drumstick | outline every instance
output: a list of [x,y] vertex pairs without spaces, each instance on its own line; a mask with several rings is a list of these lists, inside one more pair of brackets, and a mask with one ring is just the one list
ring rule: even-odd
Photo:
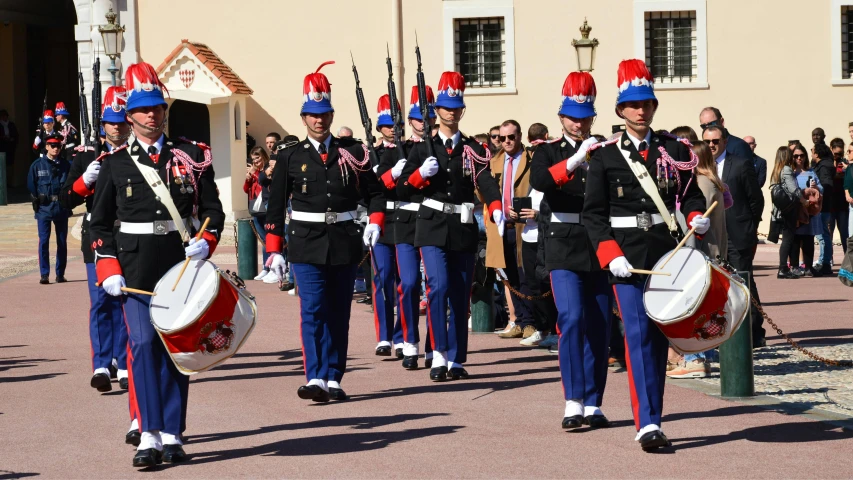
[[156,296],[156,293],[138,289],[125,287],[121,287],[121,291],[128,293],[132,293],[150,296]]
[[[171,291],[175,291],[176,288],[184,272],[187,267],[191,257],[186,257],[185,261],[173,286]],[[195,237],[197,242],[201,239],[204,232],[209,223],[210,218],[208,217],[204,222],[202,226]]]
[[[662,272],[649,270],[639,269],[628,269],[629,272],[633,274],[657,275],[666,276],[671,276],[670,272]],[[603,269],[609,271],[608,267]]]
[[[662,269],[684,245],[687,241],[695,232],[695,227],[690,229],[686,235],[660,266]],[[708,215],[710,215],[717,205],[718,201],[714,201],[708,208],[703,215],[704,218],[708,218]]]

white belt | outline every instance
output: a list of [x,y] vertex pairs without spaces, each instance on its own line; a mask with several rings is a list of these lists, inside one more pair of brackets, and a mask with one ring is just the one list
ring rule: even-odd
[[419,211],[420,203],[409,202],[405,202],[397,201],[399,202],[390,201],[386,201],[386,210],[396,210]]
[[577,213],[561,212],[552,212],[550,220],[553,223],[561,223],[582,224],[581,214]]
[[[171,220],[157,220],[152,222],[121,222],[120,228],[120,232],[131,234],[147,234],[164,235],[170,232],[177,231],[176,223]],[[184,225],[189,225],[190,219],[193,225],[196,229],[200,228],[200,222],[196,219],[183,218]]]
[[315,223],[321,223],[332,224],[356,219],[357,212],[353,210],[353,211],[338,213],[332,212],[318,213],[306,212],[292,211],[290,218],[291,220]]
[[610,224],[612,228],[640,228],[647,229],[654,225],[665,223],[663,217],[659,214],[642,213],[634,216],[618,217],[610,217]]
[[461,214],[462,210],[462,205],[455,205],[453,204],[440,202],[432,199],[427,198],[423,200],[422,205],[442,212],[446,214],[457,213]]

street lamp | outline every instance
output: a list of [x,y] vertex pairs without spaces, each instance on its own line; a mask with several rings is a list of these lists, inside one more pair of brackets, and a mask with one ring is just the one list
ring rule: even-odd
[[589,36],[592,29],[588,24],[586,17],[583,24],[579,29],[582,35],[581,40],[573,39],[572,44],[576,51],[578,66],[578,70],[582,72],[590,72],[594,70],[595,55],[595,51],[599,43],[597,39],[590,39]]
[[118,67],[116,67],[116,58],[120,55],[124,30],[124,26],[120,26],[115,23],[117,15],[113,11],[111,6],[105,16],[109,24],[98,27],[98,29],[102,37],[106,56],[110,57],[111,63],[108,69],[112,76],[112,85],[117,85],[116,73],[118,72]]

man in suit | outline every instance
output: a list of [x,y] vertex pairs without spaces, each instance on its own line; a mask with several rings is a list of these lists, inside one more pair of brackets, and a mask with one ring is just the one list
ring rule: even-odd
[[700,113],[700,126],[703,131],[710,126],[716,126],[725,130],[728,138],[727,145],[727,153],[749,160],[753,160],[754,154],[752,150],[744,140],[729,133],[725,126],[725,121],[719,109],[715,107],[705,107]]
[[754,159],[753,164],[756,171],[759,188],[763,188],[766,182],[767,166],[767,161],[756,154],[755,151],[757,144],[754,137],[750,136],[745,136],[743,139],[747,144],[754,155]]
[[[722,181],[727,185],[734,203],[726,212],[726,228],[728,232],[728,262],[739,271],[748,272],[752,278],[753,263],[757,244],[757,228],[760,222],[764,206],[764,198],[759,188],[755,170],[751,161],[729,152],[727,139],[731,138],[721,126],[708,126],[703,133],[703,140],[708,144],[717,164],[717,172]],[[765,344],[765,330],[761,327],[763,319],[754,304],[752,307],[753,346],[757,348]],[[754,280],[752,280],[750,290],[755,301],[760,301]]]

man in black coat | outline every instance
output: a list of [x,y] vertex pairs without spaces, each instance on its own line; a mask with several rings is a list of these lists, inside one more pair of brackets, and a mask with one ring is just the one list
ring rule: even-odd
[[767,161],[761,157],[754,153],[757,146],[755,138],[751,136],[745,136],[743,139],[754,154],[754,159],[753,164],[756,171],[759,188],[763,188],[766,182],[767,170]]
[[719,109],[715,107],[706,107],[700,113],[700,126],[703,131],[710,126],[717,126],[726,130],[728,136],[727,149],[728,153],[753,161],[754,154],[752,150],[744,140],[729,133],[725,126],[725,121]]

